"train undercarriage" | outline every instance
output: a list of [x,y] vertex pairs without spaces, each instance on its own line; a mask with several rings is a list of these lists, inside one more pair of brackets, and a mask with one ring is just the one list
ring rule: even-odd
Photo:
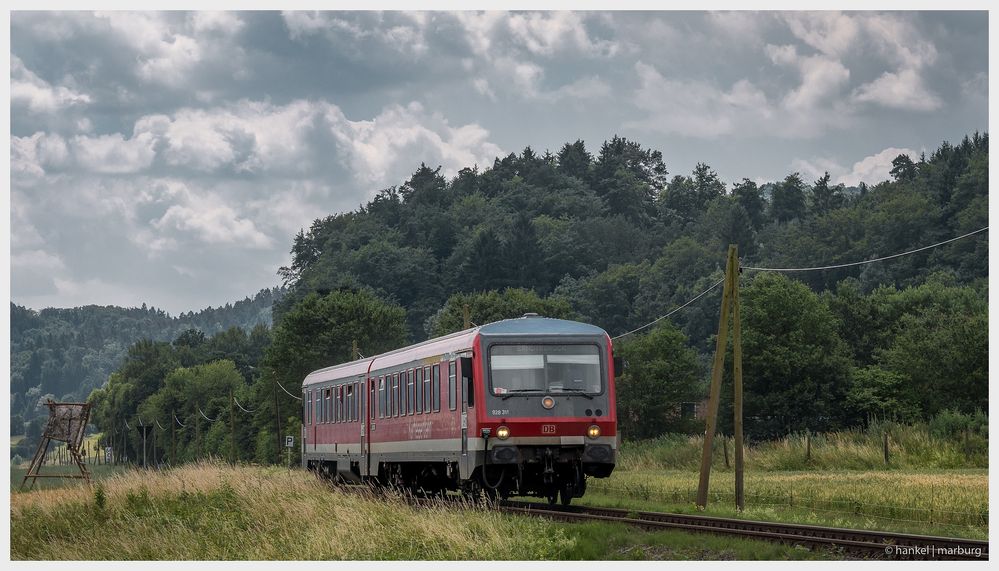
[[336,461],[310,461],[306,465],[321,478],[348,483],[366,483],[398,489],[415,495],[438,496],[450,492],[458,492],[471,499],[485,497],[490,499],[525,496],[544,498],[553,504],[560,501],[564,505],[569,505],[573,499],[584,496],[588,476],[602,478],[610,475],[614,467],[614,450],[605,445],[592,445],[573,447],[500,445],[491,448],[485,456],[484,461],[472,469],[468,477],[461,478],[458,462],[444,461],[427,462],[421,461],[379,462],[377,476],[362,478],[356,462],[338,468]]

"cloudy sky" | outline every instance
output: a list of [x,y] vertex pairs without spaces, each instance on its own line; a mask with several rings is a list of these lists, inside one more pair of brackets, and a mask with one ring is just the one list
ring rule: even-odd
[[14,301],[34,308],[88,304],[153,305],[174,313],[232,301],[279,283],[276,268],[288,262],[292,235],[317,217],[355,208],[381,188],[402,183],[422,161],[454,175],[462,166],[490,166],[495,156],[531,148],[556,151],[564,142],[583,139],[591,150],[616,133],[662,151],[671,174],[688,173],[699,160],[708,163],[726,180],[776,180],[795,170],[812,180],[827,169],[835,181],[850,184],[885,180],[891,159],[901,152],[919,153],[987,126],[988,18],[984,12],[866,13],[581,13],[299,12],[43,13],[11,13],[11,294]]

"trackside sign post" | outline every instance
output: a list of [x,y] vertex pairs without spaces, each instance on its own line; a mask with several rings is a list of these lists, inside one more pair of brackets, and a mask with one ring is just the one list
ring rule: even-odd
[[294,436],[288,434],[285,439],[286,454],[287,460],[287,464],[289,471],[291,464],[290,458],[291,450],[294,446]]

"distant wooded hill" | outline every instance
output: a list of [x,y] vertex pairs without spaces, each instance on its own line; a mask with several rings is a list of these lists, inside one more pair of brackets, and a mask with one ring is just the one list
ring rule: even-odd
[[250,330],[258,325],[270,326],[272,322],[271,307],[283,294],[280,288],[263,289],[253,297],[215,308],[211,307],[195,312],[186,312],[174,317],[154,307],[128,308],[94,305],[67,309],[49,308],[36,311],[11,303],[11,397],[12,433],[20,433],[15,424],[26,422],[38,414],[46,414],[45,410],[36,410],[36,404],[47,396],[56,400],[85,401],[92,390],[103,385],[111,372],[120,366],[129,347],[141,339],[172,341],[186,330],[197,329],[209,335],[235,327]]
[[[421,340],[432,332],[438,313],[451,295],[515,287],[565,299],[582,320],[598,325],[615,335],[657,318],[719,279],[728,244],[737,244],[744,265],[779,267],[815,266],[869,259],[941,241],[988,225],[988,135],[976,133],[955,145],[945,142],[928,156],[898,156],[892,163],[889,182],[854,188],[833,184],[828,174],[810,182],[796,172],[762,186],[748,179],[726,183],[706,164],[697,164],[690,175],[668,173],[662,153],[617,136],[603,143],[594,156],[581,141],[566,144],[556,153],[539,154],[530,149],[495,160],[491,168],[468,167],[449,180],[438,169],[423,165],[401,186],[384,189],[358,210],[321,218],[294,238],[292,265],[281,270],[290,292],[275,307],[277,318],[310,292],[362,287],[405,308],[411,340]],[[943,272],[961,286],[987,281],[987,238],[962,242],[882,264],[795,275],[817,292],[832,290],[844,279],[855,278],[865,294],[882,285],[902,287],[922,284],[934,272]],[[717,303],[708,301],[678,315],[675,321],[701,352],[710,351],[710,337],[717,328]]]

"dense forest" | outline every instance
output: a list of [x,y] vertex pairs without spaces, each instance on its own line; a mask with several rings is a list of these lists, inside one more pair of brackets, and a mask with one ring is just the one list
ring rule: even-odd
[[110,373],[121,366],[128,347],[142,339],[172,340],[185,330],[194,328],[210,335],[236,326],[248,330],[259,324],[271,326],[271,304],[282,295],[279,288],[261,290],[253,297],[215,308],[210,307],[197,312],[186,312],[174,317],[154,307],[128,308],[109,306],[88,306],[66,309],[49,308],[36,311],[11,303],[11,434],[22,434],[23,425],[39,415],[47,416],[47,411],[37,406],[47,398],[65,401],[81,401],[87,399],[92,390],[105,384]]
[[[278,435],[297,434],[298,400],[301,380],[308,371],[350,359],[353,340],[366,355],[462,328],[462,307],[467,304],[475,324],[530,312],[591,322],[616,336],[655,319],[721,279],[727,244],[738,244],[743,266],[804,267],[866,260],[917,248],[985,227],[988,223],[988,135],[975,134],[954,145],[945,142],[928,156],[895,158],[888,182],[851,188],[832,184],[829,174],[808,182],[797,172],[762,186],[747,179],[726,184],[707,164],[698,164],[689,175],[669,173],[661,153],[616,136],[592,154],[581,141],[566,144],[554,154],[525,150],[496,160],[490,169],[466,168],[450,179],[424,164],[401,186],[384,189],[360,209],[320,219],[294,237],[291,264],[279,270],[287,293],[274,303],[274,329],[254,332],[225,353],[225,344],[187,332],[170,341],[135,344],[108,383],[91,395],[97,425],[113,431],[135,417],[186,424],[180,455],[231,454],[230,433],[218,423],[192,434],[189,420],[207,423],[231,412],[230,390],[245,408],[235,426],[239,459],[278,461]],[[799,430],[826,430],[862,424],[874,417],[919,422],[952,408],[966,413],[987,409],[987,232],[923,252],[864,266],[791,274],[745,271],[742,280],[747,432],[752,439]],[[649,437],[671,430],[697,430],[679,413],[682,403],[699,402],[706,393],[707,365],[718,325],[719,289],[669,319],[615,343],[629,365],[619,381],[619,414],[625,438]],[[135,451],[135,433],[122,445]]]

